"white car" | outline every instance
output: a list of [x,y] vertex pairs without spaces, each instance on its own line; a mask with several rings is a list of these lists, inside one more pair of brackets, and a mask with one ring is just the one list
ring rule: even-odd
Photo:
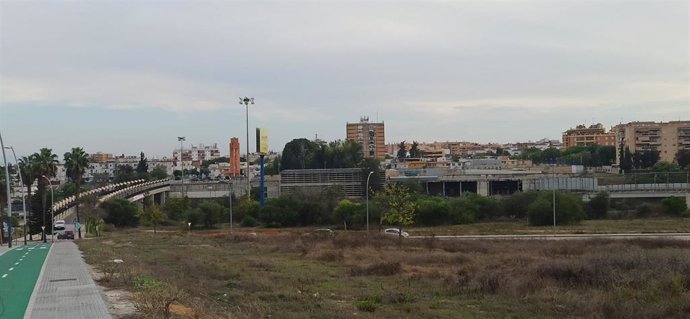
[[[383,231],[384,236],[385,235],[396,236],[400,236],[401,233],[400,232],[398,228],[388,228]],[[402,232],[402,237],[406,237],[405,238],[409,237],[409,235],[407,232],[403,231]]]
[[65,228],[65,221],[63,220],[57,220],[56,222],[55,220],[54,228],[57,230],[64,230]]

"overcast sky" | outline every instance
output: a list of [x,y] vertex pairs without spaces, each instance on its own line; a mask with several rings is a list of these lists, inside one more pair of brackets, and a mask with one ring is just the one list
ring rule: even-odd
[[218,143],[224,155],[231,136],[239,137],[245,150],[245,108],[238,103],[240,95],[256,97],[249,111],[250,145],[256,127],[268,128],[270,148],[279,151],[293,138],[345,139],[345,123],[358,121],[363,114],[386,124],[386,142],[415,141],[443,141],[510,142],[560,138],[563,131],[580,124],[603,123],[607,128],[620,122],[690,120],[689,1],[511,1],[497,2],[359,1],[355,2],[311,1],[4,1],[0,2],[0,131],[6,145],[13,145],[19,156],[35,152],[42,147],[50,147],[60,157],[73,146],[82,146],[88,153],[103,152],[132,155],[143,151],[150,157],[171,156],[172,149],[180,146],[176,136],[186,136],[188,143]]

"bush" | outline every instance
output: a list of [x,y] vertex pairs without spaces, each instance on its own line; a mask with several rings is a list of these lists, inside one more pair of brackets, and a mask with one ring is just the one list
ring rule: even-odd
[[533,191],[528,192],[517,192],[508,197],[504,198],[501,203],[504,208],[504,213],[506,216],[518,218],[523,218],[527,216],[527,210],[529,205],[536,201],[539,192]]
[[427,226],[435,226],[447,222],[448,218],[448,202],[444,198],[438,197],[429,197],[427,198],[422,198],[417,201],[417,223]]
[[356,266],[349,271],[352,276],[364,276],[368,275],[387,276],[395,275],[401,272],[402,270],[401,264],[398,262],[385,262],[381,263],[377,263],[369,266]]
[[333,212],[333,217],[332,219],[334,223],[339,224],[343,223],[352,227],[356,216],[360,211],[365,211],[366,207],[358,203],[354,203],[347,199],[343,199],[338,203]]
[[478,217],[479,212],[479,208],[476,203],[467,198],[458,198],[448,201],[448,213],[450,220],[452,224],[467,224],[476,222]]
[[242,220],[246,216],[251,216],[255,218],[259,217],[260,205],[257,201],[249,200],[244,200],[240,202],[240,203],[235,212],[235,218]]
[[670,197],[662,200],[663,209],[666,214],[673,215],[677,216],[684,212],[688,209],[687,203],[686,203],[684,198],[680,197]]
[[652,211],[652,207],[650,204],[646,203],[643,203],[639,205],[636,210],[636,215],[639,217],[646,217],[650,215]]
[[606,192],[600,192],[593,198],[592,198],[588,204],[587,215],[588,219],[599,219],[606,218],[608,213],[609,205],[609,194]]
[[373,312],[376,310],[378,303],[379,305],[382,301],[382,297],[378,295],[372,295],[362,298],[359,299],[356,304],[357,308],[362,311]]
[[257,226],[258,222],[255,218],[249,215],[247,215],[241,220],[240,225],[243,227],[253,227]]
[[109,224],[113,224],[118,227],[134,227],[138,225],[139,219],[136,214],[138,210],[137,204],[124,199],[112,199],[103,203],[101,207],[105,210],[107,214],[103,221]]
[[[567,225],[574,224],[584,219],[584,214],[581,201],[576,195],[568,193],[556,193],[556,221],[557,225]],[[529,224],[533,226],[544,226],[553,225],[553,213],[552,192],[540,192],[537,201],[528,206],[528,214]]]

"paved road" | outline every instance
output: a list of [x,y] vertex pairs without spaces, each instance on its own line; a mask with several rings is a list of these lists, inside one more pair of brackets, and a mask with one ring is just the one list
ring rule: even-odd
[[33,243],[27,246],[21,245],[9,250],[4,246],[3,252],[0,256],[0,318],[7,319],[22,318],[29,302],[31,295],[51,246],[50,244],[37,243]]

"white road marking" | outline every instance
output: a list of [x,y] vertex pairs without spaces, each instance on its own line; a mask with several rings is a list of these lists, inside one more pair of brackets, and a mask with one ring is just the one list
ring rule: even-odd
[[8,271],[13,271],[14,269],[14,267],[12,267],[8,269],[10,270]]
[[4,278],[8,276],[8,274],[5,274],[1,277]]
[[19,262],[17,262],[13,265],[19,265]]

